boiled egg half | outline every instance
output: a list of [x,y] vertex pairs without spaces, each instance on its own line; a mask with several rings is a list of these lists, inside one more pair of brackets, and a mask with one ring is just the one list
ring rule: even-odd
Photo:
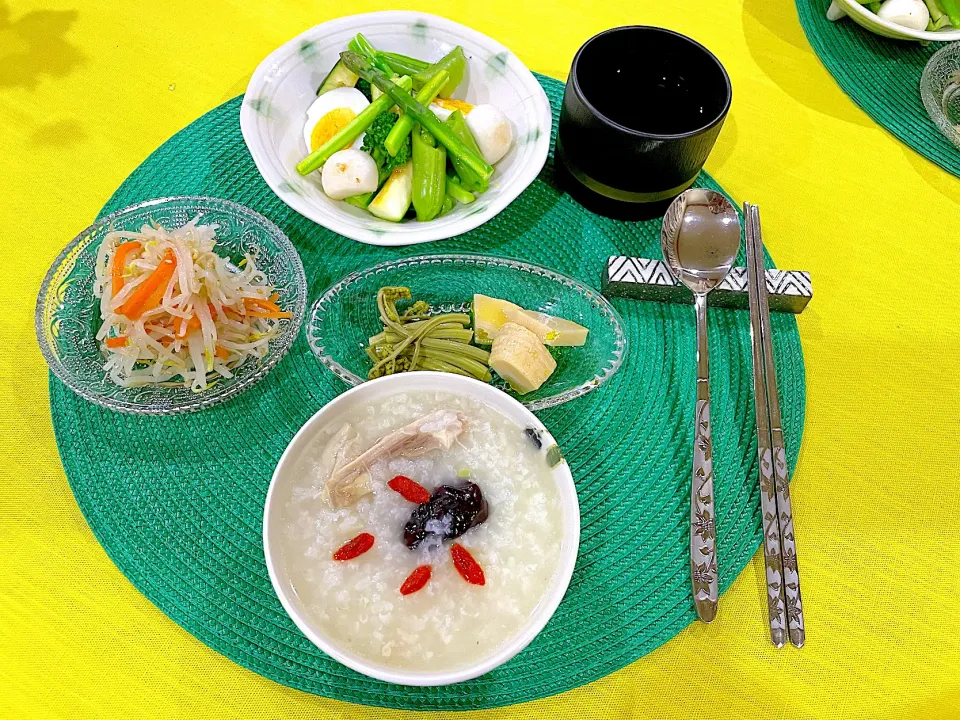
[[[304,129],[304,138],[309,152],[313,152],[342,129],[370,104],[364,95],[357,88],[341,87],[329,91],[319,96],[307,110],[307,117]],[[342,149],[353,147],[359,149],[362,144],[363,137],[361,134],[353,143],[347,144]]]

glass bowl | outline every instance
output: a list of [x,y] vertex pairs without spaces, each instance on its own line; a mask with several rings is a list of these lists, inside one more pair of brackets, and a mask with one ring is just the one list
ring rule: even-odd
[[928,114],[942,134],[960,149],[960,42],[944,47],[931,56],[921,75],[920,87],[921,97]]
[[[80,233],[55,260],[42,283],[36,306],[35,327],[42,354],[53,373],[78,395],[103,406],[127,413],[165,415],[200,410],[233,397],[263,378],[289,350],[302,325],[306,303],[306,280],[299,254],[284,233],[266,218],[248,208],[226,200],[196,196],[158,198],[122,209],[98,221]],[[219,379],[213,386],[197,394],[188,388],[155,385],[127,388],[116,385],[103,369],[105,358],[95,338],[101,323],[99,304],[93,293],[97,250],[105,235],[112,230],[136,230],[153,221],[171,230],[182,226],[198,214],[204,223],[217,223],[217,252],[228,254],[234,263],[251,253],[280,297],[278,303],[293,316],[281,322],[280,335],[270,344],[267,355],[258,362],[249,361],[236,368],[233,379]]]
[[533,411],[561,404],[583,395],[600,386],[620,368],[629,344],[620,317],[610,303],[597,292],[578,281],[543,267],[517,260],[470,254],[422,255],[382,263],[346,276],[326,291],[313,305],[306,329],[308,343],[322,364],[349,385],[355,386],[365,381],[372,364],[364,351],[369,338],[382,330],[376,303],[377,291],[384,286],[409,286],[414,299],[427,301],[434,312],[469,312],[474,292],[508,300],[528,309],[539,311],[574,321],[589,328],[587,343],[580,347],[550,348],[558,366],[545,384],[535,392],[519,395],[497,376],[493,384],[515,397]]

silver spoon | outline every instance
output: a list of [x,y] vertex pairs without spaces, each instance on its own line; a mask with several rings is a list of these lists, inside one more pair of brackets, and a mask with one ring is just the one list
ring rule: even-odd
[[672,202],[664,217],[661,232],[661,248],[665,260],[675,278],[694,293],[696,313],[697,341],[697,382],[693,469],[691,496],[691,578],[695,605],[700,621],[709,622],[716,617],[718,602],[717,563],[710,413],[708,348],[706,314],[708,293],[721,283],[730,271],[740,247],[740,222],[734,207],[720,194],[710,190],[696,188],[685,191]]

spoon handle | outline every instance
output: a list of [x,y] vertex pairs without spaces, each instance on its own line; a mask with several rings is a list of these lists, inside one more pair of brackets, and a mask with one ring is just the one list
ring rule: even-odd
[[715,542],[715,517],[713,485],[712,451],[709,388],[709,370],[706,313],[706,294],[696,293],[695,298],[697,325],[697,374],[696,417],[691,495],[691,525],[690,529],[691,573],[694,600],[698,616],[704,622],[711,622],[717,613],[718,599],[717,564]]

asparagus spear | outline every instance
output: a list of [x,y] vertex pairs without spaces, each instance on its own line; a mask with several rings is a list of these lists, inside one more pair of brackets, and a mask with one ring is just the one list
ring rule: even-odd
[[483,181],[489,181],[494,169],[479,155],[470,149],[458,138],[431,111],[389,80],[385,73],[372,65],[369,61],[353,52],[346,51],[340,55],[348,69],[380,88],[403,111],[422,124],[427,131],[440,143],[445,147],[452,158],[456,158],[478,175]]
[[[358,137],[369,128],[378,115],[386,111],[394,104],[389,95],[385,94],[375,100],[325,143],[307,156],[297,164],[296,168],[299,173],[304,176],[320,168],[332,154],[352,143]],[[412,87],[412,80],[407,76],[403,76],[395,81],[385,80],[387,84],[406,95]]]
[[[391,129],[384,142],[384,147],[391,156],[396,156],[403,142],[410,133],[415,123],[409,114],[403,113]],[[441,70],[426,84],[422,87],[416,96],[416,101],[426,106],[432,101],[449,77],[446,71]]]
[[376,54],[378,59],[387,63],[396,72],[411,76],[429,67],[430,63],[414,58],[396,53],[378,51]]
[[389,75],[393,75],[394,71],[391,65],[385,58],[379,57],[379,54],[362,33],[358,33],[348,44],[348,48],[352,51],[366,58],[374,65]]

